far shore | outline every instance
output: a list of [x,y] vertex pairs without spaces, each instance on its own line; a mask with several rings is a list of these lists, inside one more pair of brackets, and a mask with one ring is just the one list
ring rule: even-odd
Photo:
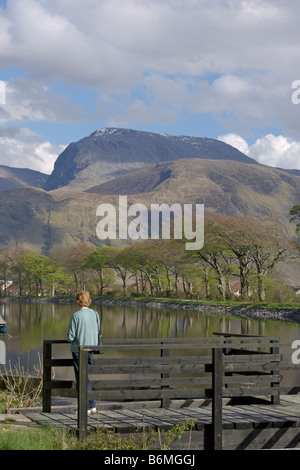
[[[276,320],[289,322],[300,323],[300,303],[270,303],[227,301],[215,301],[193,300],[172,298],[146,297],[113,297],[103,296],[103,297],[93,297],[93,304],[98,305],[108,305],[138,307],[144,307],[161,309],[184,310],[215,314],[219,314],[225,316],[235,316],[247,318]],[[0,297],[0,303],[20,302],[29,303],[40,303],[44,302],[61,303],[75,303],[73,296],[59,296],[55,297]]]

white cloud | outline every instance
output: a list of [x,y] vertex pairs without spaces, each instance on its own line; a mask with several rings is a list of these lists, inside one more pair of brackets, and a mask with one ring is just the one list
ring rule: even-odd
[[249,146],[246,140],[242,137],[238,135],[231,133],[228,134],[217,137],[219,138],[217,139],[228,144],[236,148],[243,153],[249,156]]
[[1,164],[13,167],[22,168],[27,168],[49,174],[53,171],[54,162],[55,162],[59,154],[65,149],[65,145],[53,145],[49,142],[45,141],[38,135],[25,128],[18,129],[20,128],[10,126],[12,127],[0,127],[0,146]]
[[6,100],[5,105],[0,108],[0,122],[14,121],[19,120],[45,120],[54,122],[74,122],[79,120],[83,113],[81,109],[63,96],[60,96],[48,90],[46,86],[36,81],[23,78],[13,79],[6,83]]
[[287,138],[281,135],[276,136],[269,134],[259,139],[249,148],[249,155],[261,163],[267,165],[274,167],[279,167],[289,169],[300,169],[300,143]]
[[249,146],[246,140],[242,137],[238,135],[230,133],[219,137],[218,139],[231,145],[247,155],[262,164],[274,167],[286,169],[300,169],[300,142],[295,141],[281,135],[276,136],[272,134],[269,134],[257,139],[255,143]]
[[[246,134],[246,131],[261,129],[275,125],[296,141],[300,136],[299,116],[300,108],[291,104],[291,82],[300,78],[298,64],[300,33],[298,22],[300,3],[295,0],[213,0],[84,0],[7,0],[7,9],[0,11],[0,67],[18,66],[27,78],[11,81],[8,87],[10,104],[0,109],[0,121],[19,120],[31,120],[72,121],[79,117],[79,110],[69,102],[50,92],[49,84],[57,81],[96,90],[99,95],[98,112],[108,125],[120,125],[124,126],[155,123],[172,123],[177,120],[203,113],[210,113],[235,134]],[[270,153],[266,153],[261,143],[257,152],[273,161]],[[266,142],[267,149],[271,149],[271,143]]]
[[278,1],[262,0],[213,0],[178,1],[170,0],[104,0],[100,2],[95,0],[8,0],[8,7],[1,21],[3,27],[0,31],[1,63],[22,65],[30,68],[30,73],[43,77],[59,77],[83,84],[119,90],[140,82],[144,70],[152,69],[165,74],[184,74],[198,76],[206,73],[233,74],[254,69],[278,73],[278,64],[292,66],[285,45],[298,53],[297,42],[293,42],[299,34],[297,20],[300,7],[294,1],[292,6]]

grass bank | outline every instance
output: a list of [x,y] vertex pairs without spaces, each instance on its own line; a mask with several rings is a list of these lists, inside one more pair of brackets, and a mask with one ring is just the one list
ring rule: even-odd
[[29,427],[22,429],[16,429],[10,424],[2,424],[0,428],[0,450],[112,450],[116,451],[125,450],[149,450],[154,447],[163,450],[169,450],[173,442],[181,438],[185,432],[190,434],[194,428],[195,424],[194,420],[187,420],[186,424],[175,425],[169,430],[156,432],[150,431],[137,432],[125,437],[121,434],[101,429],[91,433],[84,441],[78,439],[75,431],[71,431],[64,429],[57,429],[50,426],[46,426],[39,428]]
[[207,300],[195,300],[183,299],[164,297],[120,297],[103,296],[99,297],[94,297],[93,300],[97,302],[98,301],[113,301],[136,302],[150,303],[157,302],[165,304],[191,305],[202,306],[223,307],[248,308],[278,310],[286,309],[291,310],[300,310],[300,302],[289,303],[261,302],[239,301],[235,301],[227,300],[229,301]]
[[[127,305],[131,307],[142,307],[187,310],[205,313],[219,314],[225,316],[237,316],[245,318],[262,319],[269,319],[299,323],[300,321],[300,302],[266,302],[229,300],[225,301],[214,300],[190,299],[171,297],[153,297],[139,296],[141,297],[136,296],[92,296],[94,305]],[[75,303],[74,296],[57,296],[55,297],[18,297],[0,298],[0,302],[37,302]]]
[[[227,300],[226,301],[216,300],[188,299],[172,297],[126,296],[96,296],[93,297],[93,302],[100,303],[102,302],[137,303],[143,302],[145,305],[155,303],[155,302],[168,305],[169,304],[206,306],[219,307],[248,308],[279,310],[285,309],[290,310],[300,310],[300,298],[298,302],[267,302],[249,301]],[[69,296],[39,297],[31,296],[22,296],[0,297],[0,302],[18,301],[31,302],[58,302],[65,303],[74,302],[74,296]]]

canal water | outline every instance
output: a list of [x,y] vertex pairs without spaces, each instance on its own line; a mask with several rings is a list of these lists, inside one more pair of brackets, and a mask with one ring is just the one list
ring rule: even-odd
[[[93,305],[101,317],[101,331],[105,339],[138,338],[184,338],[213,337],[213,332],[224,332],[271,336],[278,336],[280,341],[292,345],[293,340],[300,339],[300,324],[273,320],[260,320],[201,313],[193,311],[182,310],[157,309],[146,307],[106,306]],[[7,336],[1,336],[0,340],[5,342],[6,350],[6,365],[10,362],[13,366],[18,363],[26,369],[33,370],[39,363],[39,357],[42,357],[43,343],[44,339],[65,339],[70,319],[76,308],[76,304],[38,303],[9,303],[0,305],[0,315],[7,321]],[[285,380],[289,386],[300,386],[300,364],[298,370],[288,373]],[[56,346],[54,357],[70,357],[70,344],[60,346]],[[56,369],[55,373],[56,377],[73,377],[73,371],[71,367],[64,370]],[[284,351],[285,360],[290,360],[294,350],[288,345]]]

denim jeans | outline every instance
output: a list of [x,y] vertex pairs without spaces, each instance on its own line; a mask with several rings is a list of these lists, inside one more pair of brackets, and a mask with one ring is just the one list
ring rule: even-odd
[[[73,352],[72,353],[74,370],[75,374],[76,382],[76,389],[78,392],[79,388],[79,353]],[[88,410],[94,408],[96,408],[96,402],[93,400],[88,400]],[[92,366],[93,361],[93,357],[94,353],[92,352],[88,352],[88,364]],[[88,391],[92,391],[90,380],[88,378]]]

